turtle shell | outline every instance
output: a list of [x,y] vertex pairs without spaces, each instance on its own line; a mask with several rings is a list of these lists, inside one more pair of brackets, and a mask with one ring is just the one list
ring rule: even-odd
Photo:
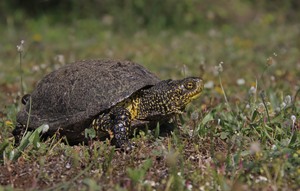
[[89,126],[93,119],[100,113],[110,108],[120,102],[129,97],[134,93],[141,89],[153,86],[160,81],[156,76],[140,65],[129,61],[107,60],[83,60],[66,65],[55,71],[45,76],[37,85],[36,89],[32,92],[30,101],[27,102],[25,106],[17,115],[17,122],[21,124],[26,125],[29,117],[29,129],[35,129],[44,123],[49,125],[48,134],[54,134],[59,128],[64,135],[72,138]]

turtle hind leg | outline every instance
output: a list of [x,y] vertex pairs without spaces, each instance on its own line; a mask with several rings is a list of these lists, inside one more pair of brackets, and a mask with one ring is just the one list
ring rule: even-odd
[[26,127],[23,125],[19,123],[17,123],[17,126],[16,124],[14,131],[13,129],[12,133],[15,139],[15,143],[13,143],[17,146],[19,145],[26,130]]

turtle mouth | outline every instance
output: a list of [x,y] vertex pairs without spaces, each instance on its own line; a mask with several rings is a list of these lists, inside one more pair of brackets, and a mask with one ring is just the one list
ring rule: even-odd
[[196,87],[194,91],[192,92],[191,92],[190,96],[190,100],[193,100],[199,97],[201,94],[203,90],[204,86],[203,80],[199,78],[195,78],[194,80],[196,83]]

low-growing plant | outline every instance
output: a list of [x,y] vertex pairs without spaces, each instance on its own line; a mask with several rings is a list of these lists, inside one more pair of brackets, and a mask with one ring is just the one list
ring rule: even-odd
[[144,178],[147,172],[152,165],[152,160],[150,159],[148,159],[144,161],[140,168],[127,168],[127,173],[129,177],[132,181],[132,189],[135,190],[142,190],[142,181],[144,181]]

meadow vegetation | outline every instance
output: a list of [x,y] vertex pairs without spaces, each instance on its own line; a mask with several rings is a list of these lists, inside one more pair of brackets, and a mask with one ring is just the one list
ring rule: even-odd
[[[207,190],[299,190],[300,186],[300,61],[300,37],[299,12],[300,5],[297,0],[279,1],[256,0],[238,1],[179,1],[175,3],[170,0],[162,1],[154,0],[149,3],[134,0],[118,1],[44,1],[50,4],[39,4],[31,0],[33,6],[29,7],[21,1],[1,1],[0,12],[0,109],[0,190],[13,190],[17,188],[31,190]],[[128,59],[142,64],[162,79],[178,79],[188,76],[201,76],[205,81],[205,89],[202,95],[186,108],[186,112],[179,118],[182,124],[167,136],[160,136],[158,127],[156,131],[138,132],[132,139],[136,146],[131,152],[123,152],[104,142],[92,142],[87,145],[70,146],[55,137],[43,142],[39,137],[39,129],[26,135],[19,147],[14,146],[14,141],[11,133],[16,123],[16,113],[21,109],[20,97],[25,93],[30,92],[44,75],[70,62],[90,58],[107,58]]]

